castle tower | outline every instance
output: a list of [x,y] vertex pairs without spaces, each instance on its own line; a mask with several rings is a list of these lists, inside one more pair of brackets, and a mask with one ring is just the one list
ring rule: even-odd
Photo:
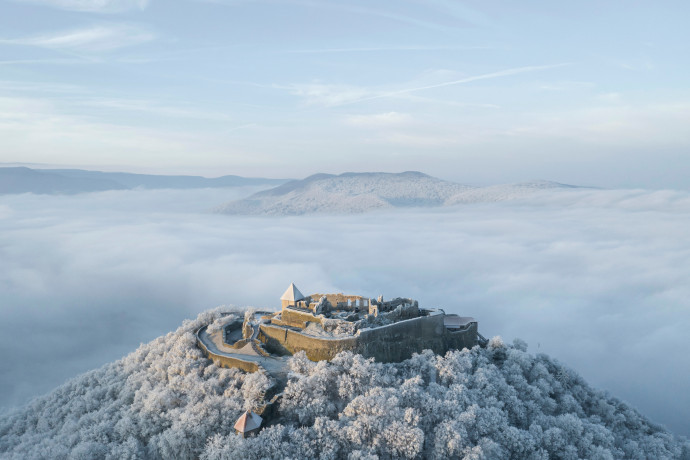
[[289,306],[295,306],[298,301],[306,299],[305,297],[292,282],[288,288],[281,297],[282,308]]

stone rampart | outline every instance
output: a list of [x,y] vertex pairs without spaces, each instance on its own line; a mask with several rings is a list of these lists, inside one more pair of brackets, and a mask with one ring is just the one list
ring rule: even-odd
[[253,350],[258,354],[265,357],[270,357],[270,353],[269,353],[263,348],[263,344],[260,344],[253,340],[250,342]]
[[247,372],[256,372],[260,369],[257,363],[227,356],[219,355],[210,351],[200,339],[197,331],[196,342],[197,340],[197,345],[205,356],[213,361],[219,367],[233,368],[238,368]]
[[476,321],[469,323],[467,326],[460,330],[456,331],[447,331],[449,349],[456,349],[471,348],[479,344],[478,341],[479,334],[478,333],[478,325]]
[[398,362],[411,357],[413,353],[422,351],[426,349],[430,349],[439,354],[443,354],[447,351],[446,334],[442,315],[437,316],[419,317],[401,321],[388,325],[370,329],[361,330],[358,337],[362,356],[373,357],[378,361],[389,362]]
[[252,339],[241,339],[231,344],[225,343],[224,342],[224,346],[235,349],[240,349],[247,345],[248,343],[252,343]]
[[268,324],[260,324],[259,329],[258,340],[264,344],[264,348],[271,353],[274,353],[280,355],[287,355],[292,353],[286,346],[288,329],[284,327],[275,326]]
[[276,321],[276,323],[287,326],[302,328],[306,327],[308,322],[313,322],[321,324],[321,319],[308,311],[303,311],[288,307],[282,310],[280,323]]
[[367,357],[372,357],[381,362],[398,362],[409,358],[414,354],[429,349],[439,354],[444,354],[450,349],[470,348],[477,344],[477,322],[467,324],[467,328],[456,332],[448,331],[444,326],[442,314],[438,314],[405,320],[388,325],[370,329],[363,329],[353,336],[337,337],[320,337],[312,336],[293,330],[268,324],[261,324],[258,338],[269,351],[282,354],[292,354],[304,350],[308,358],[314,361],[323,360],[330,360],[341,351],[349,350]]

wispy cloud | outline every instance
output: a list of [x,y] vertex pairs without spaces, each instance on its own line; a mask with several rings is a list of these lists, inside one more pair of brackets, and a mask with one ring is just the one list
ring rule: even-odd
[[73,59],[61,58],[59,59],[27,59],[5,60],[0,61],[0,66],[7,66],[30,65],[62,65],[79,64],[83,64],[86,62],[82,59]]
[[472,76],[456,80],[448,81],[440,83],[410,88],[388,92],[345,102],[338,105],[345,105],[383,98],[393,97],[419,91],[468,83],[476,81],[492,79],[532,72],[546,70],[572,65],[568,63],[536,66],[527,66],[502,70],[495,72]]
[[465,50],[481,50],[494,49],[490,46],[381,46],[377,47],[355,47],[333,48],[296,49],[287,51],[288,53],[299,54],[317,54],[340,53],[375,52],[400,51],[442,51]]
[[43,5],[59,9],[78,11],[101,13],[115,13],[135,9],[144,10],[149,3],[149,0],[13,0],[20,3]]
[[182,157],[197,148],[201,149],[214,150],[210,145],[201,146],[207,141],[202,137],[178,130],[141,126],[135,123],[119,123],[110,117],[100,117],[78,111],[74,105],[65,104],[61,101],[48,98],[16,97],[0,97],[0,136],[3,152],[13,152],[16,158],[29,159],[37,154],[42,157],[37,162],[45,162],[60,158],[67,163],[77,163],[84,158],[91,158],[92,153],[98,151],[99,160],[116,164],[125,152],[137,152],[141,155],[148,155],[159,160]]
[[131,112],[143,112],[159,116],[174,118],[182,118],[224,122],[229,122],[234,121],[234,118],[227,114],[191,108],[166,105],[158,103],[154,101],[141,99],[125,99],[94,97],[77,102],[78,105],[90,107],[103,108]]
[[424,0],[420,2],[426,7],[434,8],[444,15],[449,15],[467,23],[482,27],[495,27],[495,23],[490,16],[478,9],[472,8],[462,2],[443,0]]
[[87,85],[82,85],[37,81],[0,80],[0,100],[14,99],[23,101],[34,100],[42,100],[51,104],[59,104],[63,109],[68,108],[70,113],[74,112],[73,108],[81,108],[88,107],[114,109],[118,110],[147,112],[174,117],[209,119],[229,122],[232,118],[228,115],[223,113],[199,109],[189,103],[166,100],[157,100],[153,98],[144,98],[122,97],[118,93],[111,91],[105,92],[111,96],[105,96],[103,91],[95,89]]
[[414,119],[410,114],[395,112],[386,112],[386,113],[352,115],[345,117],[345,123],[349,125],[360,127],[369,127],[373,128],[384,127],[397,127],[408,124]]
[[155,38],[155,34],[139,26],[128,24],[99,24],[86,28],[64,31],[60,31],[48,34],[24,38],[0,39],[0,44],[14,45],[33,46],[44,48],[91,52],[109,51],[150,41]]
[[85,91],[83,87],[75,85],[61,83],[22,81],[0,80],[0,97],[4,91],[10,95],[15,96],[19,93],[25,93],[33,96],[36,93],[53,93],[57,94],[84,93]]
[[657,148],[671,146],[682,149],[690,142],[690,136],[687,129],[687,121],[690,116],[690,101],[682,100],[671,103],[658,103],[654,104],[627,102],[613,94],[606,97],[598,97],[596,105],[568,111],[524,114],[518,124],[507,130],[505,134],[514,138],[521,137],[525,138],[570,140],[593,145],[610,147],[625,145],[631,147],[647,146]]
[[347,85],[335,85],[319,83],[311,83],[307,84],[299,84],[283,86],[275,85],[275,88],[286,89],[292,94],[304,98],[307,105],[337,106],[351,103],[355,101],[363,100],[369,97],[373,94],[372,90],[362,87]]
[[368,101],[385,98],[398,97],[425,90],[463,84],[477,81],[501,78],[526,73],[542,71],[572,65],[568,63],[534,66],[526,66],[514,68],[437,83],[386,91],[379,88],[371,88],[348,85],[331,85],[318,82],[316,83],[282,86],[275,87],[289,90],[293,95],[303,97],[308,105],[319,105],[327,107],[343,106]]
[[451,31],[459,25],[469,25],[468,21],[449,15],[441,16],[439,21],[438,15],[433,18],[426,18],[419,16],[418,11],[406,13],[400,12],[400,8],[389,7],[392,3],[386,8],[373,8],[369,6],[361,6],[351,2],[335,2],[319,0],[206,0],[195,0],[199,2],[222,4],[233,6],[246,3],[265,3],[324,10],[342,16],[343,14],[378,18],[386,21],[395,22],[429,30],[444,31]]

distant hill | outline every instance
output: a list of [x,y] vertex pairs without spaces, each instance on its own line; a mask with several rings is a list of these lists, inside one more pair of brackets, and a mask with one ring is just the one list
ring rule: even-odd
[[9,168],[0,168],[0,194],[32,193],[41,194],[75,194],[75,193],[125,189],[125,186],[112,180],[101,178],[85,177],[75,178],[41,170],[35,170],[24,167],[13,167]]
[[33,169],[25,167],[6,167],[0,169],[0,194],[32,193],[41,194],[73,194],[89,192],[112,190],[121,190],[137,188],[152,189],[169,189],[213,188],[247,186],[274,186],[284,183],[287,179],[247,178],[233,175],[229,175],[216,178],[207,178],[199,176],[175,176],[138,174],[118,172],[106,172],[75,169]]
[[230,202],[216,208],[217,212],[229,214],[278,215],[295,215],[313,213],[360,213],[382,208],[450,206],[455,204],[499,201],[517,198],[546,189],[576,188],[577,187],[546,181],[541,181],[485,187],[473,187],[435,178],[420,172],[409,171],[401,173],[345,173],[340,175],[318,174],[299,180],[290,181],[272,189],[259,192],[244,199]]
[[577,186],[542,180],[510,184],[505,184],[473,188],[457,194],[446,201],[445,205],[451,205],[468,203],[503,201],[525,197],[544,190],[558,190],[581,189],[586,187]]

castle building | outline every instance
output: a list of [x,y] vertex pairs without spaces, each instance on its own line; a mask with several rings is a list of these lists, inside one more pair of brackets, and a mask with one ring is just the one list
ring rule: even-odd
[[[221,331],[209,332],[206,325],[197,331],[197,343],[205,355],[225,367],[236,367],[252,373],[262,369],[277,373],[284,371],[287,356],[303,351],[311,361],[332,360],[339,352],[351,352],[381,362],[400,362],[426,350],[442,355],[451,350],[460,350],[486,344],[486,339],[479,334],[477,321],[471,317],[445,313],[444,309],[420,307],[416,300],[398,297],[390,300],[338,293],[304,295],[292,282],[280,298],[282,307],[280,311],[255,311],[242,320],[233,315],[229,316]],[[257,420],[248,412],[237,424],[238,432],[249,432],[257,428]]]
[[473,318],[447,314],[441,308],[420,308],[417,301],[409,298],[400,298],[384,301],[382,297],[371,299],[359,295],[331,294],[313,294],[306,297],[292,282],[280,298],[282,307],[280,312],[264,316],[258,327],[256,337],[270,354],[286,356],[303,350],[311,361],[329,360],[342,351],[350,351],[384,362],[395,362],[410,358],[413,354],[428,349],[443,355],[450,349],[470,348],[478,344],[477,322]]

